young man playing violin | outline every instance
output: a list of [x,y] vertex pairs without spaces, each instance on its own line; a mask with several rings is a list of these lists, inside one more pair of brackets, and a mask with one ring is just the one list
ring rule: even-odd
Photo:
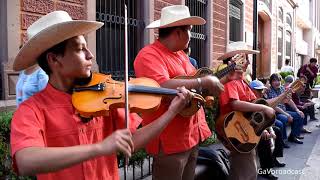
[[[199,17],[191,16],[188,7],[181,5],[164,7],[161,12],[161,19],[151,23],[147,28],[159,28],[159,38],[153,43],[143,48],[138,54],[135,60],[134,65],[135,73],[137,77],[148,77],[157,81],[162,87],[171,88],[176,88],[180,86],[184,86],[188,89],[195,89],[199,91],[206,89],[213,95],[217,95],[223,90],[223,86],[218,79],[212,76],[208,76],[195,79],[173,79],[177,76],[193,75],[196,70],[190,62],[187,55],[182,51],[188,47],[190,39],[190,32],[193,25],[200,25],[205,24],[205,20]],[[193,180],[195,171],[196,160],[198,152],[197,148],[199,143],[209,137],[211,133],[205,120],[205,115],[202,107],[197,113],[190,117],[183,117],[179,115],[175,117],[160,135],[149,143],[147,147],[147,151],[154,156],[153,167],[153,180],[163,179],[178,180]],[[145,127],[163,114],[169,107],[164,101],[157,112],[149,116],[143,116],[144,121],[142,122]]]
[[[220,98],[220,115],[225,115],[232,111],[249,112],[263,112],[270,118],[274,116],[274,110],[270,107],[260,104],[250,103],[257,98],[244,79],[244,72],[246,72],[247,68],[250,63],[248,59],[248,54],[258,53],[259,51],[249,50],[245,42],[232,42],[227,47],[227,53],[226,53],[217,59],[222,60],[227,64],[234,57],[242,56],[246,60],[242,67],[241,71],[236,71],[228,76],[231,79],[226,83],[224,85],[224,92],[221,93]],[[230,171],[228,179],[233,180],[256,180],[257,176],[257,170],[255,154],[255,150],[253,150],[249,153],[241,153],[234,151],[230,151]]]
[[166,126],[191,99],[192,93],[184,88],[179,88],[178,96],[173,99],[168,110],[155,121],[131,134],[137,126],[141,120],[135,113],[130,115],[130,129],[124,129],[124,110],[111,110],[109,116],[94,117],[88,122],[82,122],[81,118],[76,113],[71,101],[72,90],[79,80],[90,77],[93,56],[88,48],[84,35],[101,27],[103,23],[92,21],[79,20],[75,21],[64,11],[55,11],[44,16],[31,25],[27,31],[29,39],[19,52],[13,65],[14,71],[24,69],[38,62],[40,66],[49,76],[49,83],[45,89],[21,104],[14,115],[11,126],[11,148],[14,166],[18,173],[22,175],[37,175],[38,180],[47,179],[91,179],[119,179],[117,164],[116,153],[121,152],[130,157],[134,150],[138,149],[162,131]]

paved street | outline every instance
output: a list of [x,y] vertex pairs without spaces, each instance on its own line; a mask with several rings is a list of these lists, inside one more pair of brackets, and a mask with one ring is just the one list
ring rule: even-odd
[[[320,128],[316,127],[317,124],[320,124],[320,122],[316,122],[308,122],[307,128],[312,130],[312,134],[304,134],[305,139],[303,140],[304,144],[302,145],[290,143],[289,142],[290,148],[284,150],[284,157],[278,159],[282,162],[286,163],[286,168],[275,168],[276,174],[279,178],[279,180],[320,180],[320,169],[319,171],[320,163]],[[320,115],[319,113],[315,116],[320,120]],[[265,179],[259,176],[258,180],[263,180]],[[288,129],[288,134],[290,131]]]

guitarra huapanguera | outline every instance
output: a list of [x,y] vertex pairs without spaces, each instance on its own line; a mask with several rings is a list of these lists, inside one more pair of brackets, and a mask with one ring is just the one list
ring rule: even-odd
[[[216,132],[220,141],[225,145],[225,147],[231,151],[236,151],[242,153],[248,153],[252,151],[257,145],[259,143],[262,131],[274,124],[275,117],[269,118],[262,112],[245,112],[233,111],[229,113],[221,116],[217,120],[215,125],[216,127]],[[290,89],[286,91],[279,96],[274,99],[270,104],[264,99],[257,99],[252,103],[267,105],[271,107],[275,107],[285,99],[289,95],[293,92],[297,92],[301,87],[302,89],[304,84],[299,80],[297,80],[291,84]]]

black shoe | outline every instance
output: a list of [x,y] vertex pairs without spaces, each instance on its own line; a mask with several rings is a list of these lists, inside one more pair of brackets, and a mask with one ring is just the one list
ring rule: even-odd
[[274,162],[275,167],[284,167],[287,165],[284,163],[280,163],[276,158]]
[[278,177],[272,174],[261,174],[261,176],[267,179],[273,180],[277,180],[278,178]]
[[310,118],[309,122],[310,121],[319,121],[319,119],[318,119],[314,117],[315,118]]
[[291,142],[299,144],[303,144],[303,142],[295,137],[292,136],[288,138],[288,141]]
[[290,146],[286,143],[284,143],[283,146],[283,148],[290,148]]
[[300,139],[304,139],[304,137],[302,136],[296,136],[296,138],[302,140]]

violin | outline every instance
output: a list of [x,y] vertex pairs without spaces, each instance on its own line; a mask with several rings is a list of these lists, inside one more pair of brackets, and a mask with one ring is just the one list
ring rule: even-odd
[[[112,79],[111,75],[107,75],[99,73],[92,73],[90,82],[85,85],[77,86],[73,89],[72,100],[73,105],[80,115],[81,117],[88,118],[99,116],[108,116],[110,111],[115,108],[123,108],[125,99],[124,88],[124,83]],[[177,95],[178,90],[165,88],[161,88],[157,82],[151,79],[142,77],[144,78],[130,78],[128,89],[129,93],[129,101],[130,111],[140,113],[146,113],[156,111],[160,105],[163,96],[170,96]],[[185,117],[191,116],[196,113],[205,102],[205,99],[201,95],[194,93],[194,96],[189,105],[181,112],[179,114]]]

